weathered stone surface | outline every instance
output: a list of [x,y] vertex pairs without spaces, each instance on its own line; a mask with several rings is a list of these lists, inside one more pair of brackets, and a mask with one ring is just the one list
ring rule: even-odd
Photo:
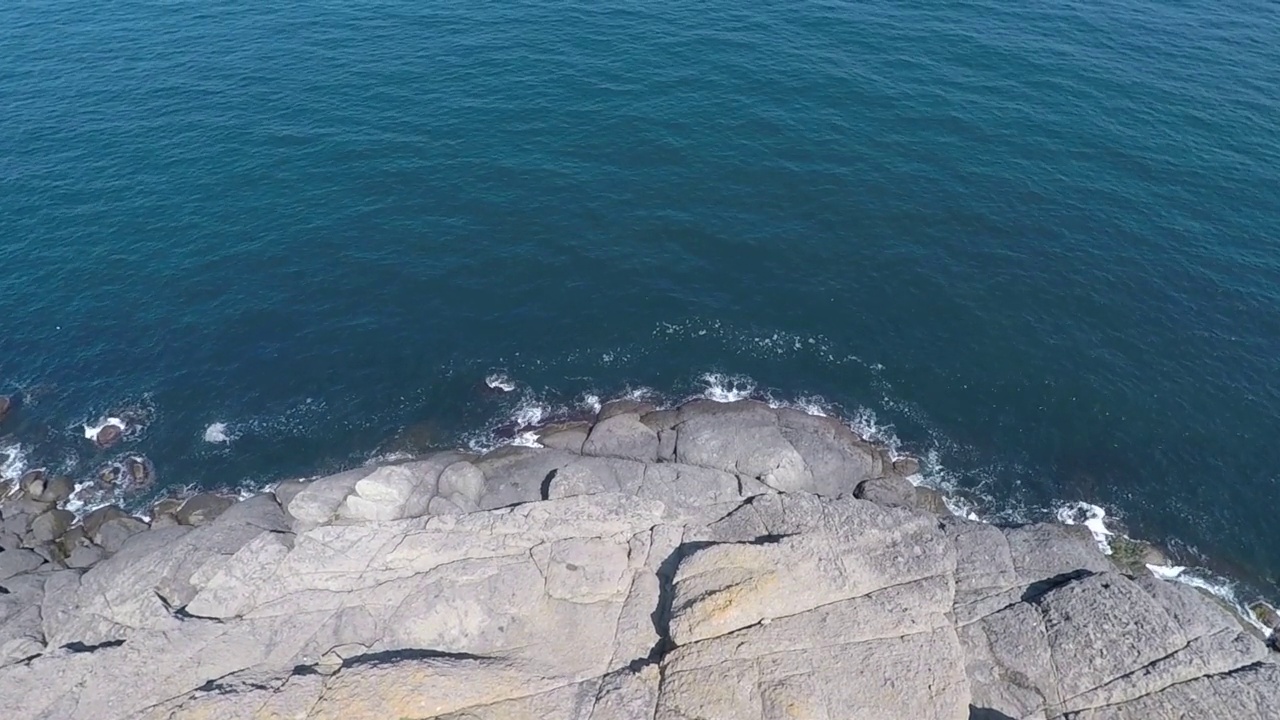
[[582,453],[589,455],[603,457],[616,457],[654,463],[658,458],[659,442],[657,433],[640,421],[637,415],[629,413],[619,413],[598,421],[592,428],[582,447]]
[[[297,532],[301,532],[336,519],[338,511],[349,494],[354,491],[357,482],[373,472],[374,468],[366,468],[362,467],[311,481],[300,488],[290,487],[285,489],[286,499],[281,500],[282,505],[293,519],[293,529]],[[293,497],[287,497],[291,492]]]
[[[95,532],[91,537],[92,542],[108,553],[118,552],[129,538],[148,529],[148,524],[134,517],[115,517],[107,520],[100,524]],[[82,554],[82,559],[90,556]]]
[[53,509],[43,513],[32,520],[29,535],[33,543],[45,543],[53,541],[61,537],[76,520],[75,515],[68,511],[60,509]]
[[581,453],[591,427],[589,423],[576,423],[567,425],[550,428],[540,433],[537,440],[546,448],[562,450],[577,454]]
[[[338,517],[363,521],[386,521],[417,517],[427,514],[430,500],[437,495],[437,483],[445,469],[463,459],[461,454],[443,453],[425,460],[380,467],[354,482],[353,490],[338,509]],[[483,476],[472,467],[476,475]]]
[[117,506],[113,505],[109,505],[97,509],[89,513],[82,519],[81,524],[87,536],[90,537],[100,529],[101,524],[111,519],[120,518],[128,518],[132,516]]
[[97,433],[95,437],[95,442],[99,448],[109,448],[117,444],[123,437],[123,430],[115,425],[109,424],[102,427]]
[[202,493],[189,498],[176,513],[177,520],[183,525],[198,526],[210,523],[236,503],[236,499],[209,493]]
[[41,502],[55,504],[64,502],[69,499],[74,490],[74,482],[68,477],[64,475],[54,475],[46,480],[42,492],[35,499]]
[[0,582],[12,577],[35,569],[45,562],[43,558],[28,549],[14,549],[0,552]]
[[73,570],[57,570],[26,549],[0,552],[0,629],[0,718],[78,720],[214,718],[691,720],[697,718],[1043,719],[1271,718],[1280,699],[1280,678],[1273,656],[1225,610],[1188,587],[1117,570],[1082,529],[1049,525],[1003,528],[932,514],[880,449],[867,446],[838,422],[749,403],[696,403],[670,411],[617,405],[576,441],[554,448],[506,448],[478,458],[451,453],[289,485],[233,505],[205,525],[140,528],[118,508],[99,511],[62,536],[57,547]]
[[912,508],[916,506],[916,498],[915,487],[901,476],[892,475],[868,479],[858,484],[855,490],[855,496],[883,506],[890,507]]

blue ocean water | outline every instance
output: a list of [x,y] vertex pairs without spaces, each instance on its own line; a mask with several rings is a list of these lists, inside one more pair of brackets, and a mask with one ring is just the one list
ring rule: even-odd
[[[40,464],[85,480],[123,453],[149,457],[162,486],[233,487],[304,475],[426,446],[497,443],[540,418],[576,413],[594,397],[646,392],[665,399],[733,391],[838,411],[928,460],[929,475],[997,520],[1041,519],[1072,500],[1095,502],[1182,561],[1236,577],[1258,593],[1280,597],[1280,367],[1280,5],[1271,0],[792,1],[584,2],[354,0],[182,2],[9,1],[0,5],[0,387],[25,399],[0,429],[9,474]],[[133,415],[125,444],[102,452],[85,438],[84,426],[124,412]],[[514,383],[512,393],[487,387],[497,373]]]

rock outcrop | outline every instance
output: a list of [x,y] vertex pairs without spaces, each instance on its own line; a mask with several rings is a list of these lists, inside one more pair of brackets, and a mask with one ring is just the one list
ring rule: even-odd
[[232,504],[205,496],[159,514],[150,528],[116,510],[97,512],[67,531],[45,505],[20,506],[18,545],[0,552],[0,717],[77,720],[213,718],[692,720],[696,718],[1040,719],[1269,718],[1280,708],[1280,666],[1260,638],[1197,590],[1127,571],[1104,556],[1079,528],[1044,524],[1006,529],[951,517],[903,478],[915,464],[896,462],[834,420],[752,403],[694,403],[672,410],[610,404],[593,424],[555,427],[543,448],[508,447],[480,456],[448,452],[405,463],[352,470]]

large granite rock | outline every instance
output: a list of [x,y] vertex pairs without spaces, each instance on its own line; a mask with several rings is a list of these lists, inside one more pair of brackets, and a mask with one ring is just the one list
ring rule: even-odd
[[451,453],[299,483],[227,507],[201,524],[141,527],[119,510],[101,512],[62,535],[61,548],[95,558],[84,567],[60,571],[25,549],[0,553],[0,718],[78,720],[214,718],[690,720],[695,718],[1048,719],[1269,718],[1280,705],[1280,674],[1272,653],[1222,608],[1189,587],[1120,573],[1080,529],[1048,525],[1001,528],[928,512],[884,455],[835,421],[751,403],[698,403],[660,412],[639,404],[610,404],[590,427],[559,427],[557,448],[506,448],[478,458]]

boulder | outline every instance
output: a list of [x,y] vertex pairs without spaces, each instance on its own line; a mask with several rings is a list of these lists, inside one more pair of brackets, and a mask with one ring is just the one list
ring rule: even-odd
[[373,472],[375,468],[363,467],[311,481],[300,489],[293,487],[286,488],[286,495],[293,493],[283,505],[289,516],[293,517],[293,527],[296,532],[302,532],[335,519],[347,496],[354,491],[356,483]]
[[1254,617],[1265,627],[1273,631],[1280,630],[1280,613],[1272,606],[1268,603],[1259,601],[1251,604],[1249,608]]
[[68,501],[75,489],[75,485],[71,478],[64,475],[54,475],[46,480],[43,492],[35,499],[41,502],[58,504]]
[[582,454],[604,457],[616,457],[646,462],[654,462],[658,459],[659,443],[658,435],[654,430],[642,423],[637,415],[630,413],[619,413],[605,417],[597,422],[592,428],[582,447]]
[[92,542],[108,554],[118,552],[129,538],[148,529],[148,524],[135,517],[117,517],[108,519],[100,524],[91,537]]
[[29,498],[39,501],[40,496],[44,494],[47,475],[44,469],[35,469],[27,472],[22,475],[19,480],[19,489]]
[[680,463],[707,467],[754,478],[781,492],[803,491],[812,487],[813,478],[800,452],[782,435],[775,410],[757,403],[744,401],[736,403],[716,403],[694,402],[681,409],[682,422],[676,428],[675,460]]
[[479,509],[479,503],[485,492],[485,476],[473,463],[463,461],[451,464],[442,471],[438,480],[437,494],[454,506],[466,512],[472,512]]
[[603,404],[595,419],[597,424],[613,417],[627,414],[639,417],[655,411],[654,406],[648,402],[625,398],[610,401]]
[[0,523],[0,535],[17,537],[20,541],[27,536],[33,516],[27,513],[17,511],[16,508],[9,507]]
[[272,493],[276,499],[277,503],[287,512],[290,502],[299,493],[308,486],[307,480],[293,479],[280,481],[272,490]]
[[283,510],[272,493],[262,493],[234,503],[218,516],[214,522],[216,524],[241,524],[259,528],[263,530],[280,533],[290,532],[290,526]]
[[892,465],[894,472],[904,477],[915,475],[920,473],[920,464],[918,459],[911,457],[903,457],[893,461]]
[[538,442],[547,448],[556,449],[581,454],[591,426],[587,423],[572,423],[547,428],[541,431],[538,436]]
[[74,569],[88,569],[102,560],[106,557],[107,553],[103,548],[92,544],[76,546],[68,555],[65,561],[66,567]]
[[112,519],[121,518],[128,518],[132,516],[119,507],[114,505],[108,505],[96,509],[89,513],[82,519],[81,523],[87,536],[91,537],[97,533],[102,523]]
[[916,498],[915,487],[901,476],[895,475],[867,479],[860,483],[853,492],[856,497],[887,507],[912,508],[916,506]]
[[0,581],[4,581],[11,577],[32,571],[44,564],[45,560],[34,552],[28,549],[19,548],[0,552]]
[[185,501],[176,514],[177,519],[182,525],[199,526],[204,525],[212,522],[236,503],[237,499],[210,493],[203,493],[194,496]]
[[100,448],[107,449],[119,443],[123,437],[123,431],[120,427],[111,424],[107,424],[98,431],[94,439],[95,444]]
[[51,542],[61,537],[76,520],[75,515],[67,510],[59,509],[53,509],[41,514],[32,520],[29,535],[33,542],[40,543]]
[[[338,517],[367,521],[383,521],[417,517],[427,514],[429,503],[437,493],[437,482],[445,469],[461,460],[462,456],[452,453],[440,453],[423,460],[377,468],[355,482],[352,493],[347,496],[338,511]],[[472,468],[479,477],[480,471]]]
[[150,508],[149,513],[152,527],[167,527],[180,524],[177,517],[177,513],[181,508],[184,501],[174,498],[165,498],[155,502]]
[[155,475],[154,468],[150,461],[144,457],[138,456],[128,456],[122,463],[123,471],[122,476],[127,479],[129,489],[134,492],[147,489],[155,483]]

